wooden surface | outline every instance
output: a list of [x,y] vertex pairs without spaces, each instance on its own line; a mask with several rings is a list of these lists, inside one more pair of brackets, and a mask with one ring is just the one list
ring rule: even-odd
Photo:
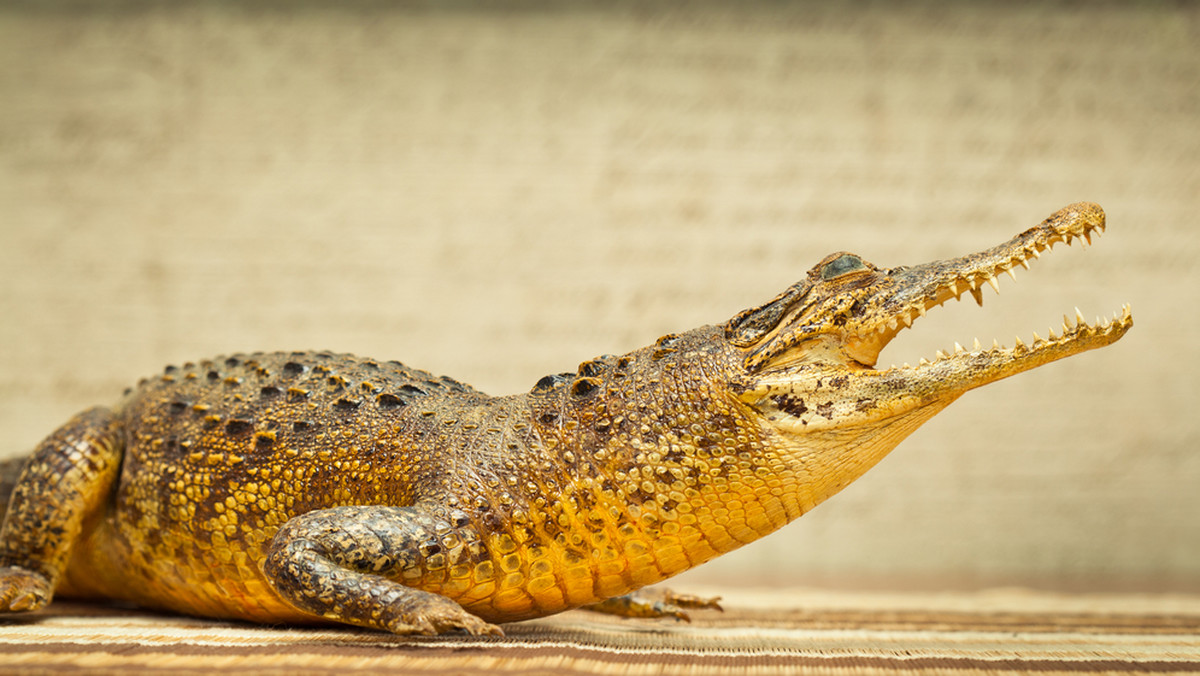
[[1131,302],[1137,325],[1120,343],[972,392],[929,423],[866,477],[783,532],[698,569],[694,582],[956,586],[1023,583],[1055,588],[1200,590],[1200,423],[1195,346],[1200,320],[1200,8],[1194,3],[637,3],[524,3],[504,11],[488,3],[396,3],[74,2],[0,2],[0,458],[21,453],[84,407],[115,401],[124,387],[171,364],[239,350],[330,349],[407,362],[501,395],[599,354],[631,350],[669,332],[717,322],[774,296],[829,252],[850,249],[885,267],[957,255],[1001,242],[1072,201],[1093,200],[1107,208],[1111,228],[1092,249],[1058,249],[976,308],[970,301],[932,312],[884,353],[884,360],[912,361],[953,345],[1043,333],[1077,305],[1090,318]]
[[951,595],[835,594],[798,590],[734,593],[726,602],[727,612],[697,612],[692,623],[620,619],[580,611],[508,626],[503,639],[465,637],[403,638],[363,630],[274,628],[158,615],[61,603],[32,618],[0,624],[0,673],[118,673],[333,674],[348,673],[447,674],[470,673],[513,674],[848,674],[1195,673],[1200,672],[1200,596],[1070,596],[1011,591]]

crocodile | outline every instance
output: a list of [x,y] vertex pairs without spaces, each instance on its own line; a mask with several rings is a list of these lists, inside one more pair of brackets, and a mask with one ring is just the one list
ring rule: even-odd
[[588,359],[573,372],[543,376],[526,393],[493,397],[455,380],[400,364],[325,352],[246,353],[172,366],[131,388],[116,405],[85,410],[56,430],[27,457],[7,462],[0,471],[0,501],[8,502],[0,535],[0,612],[32,611],[56,596],[110,600],[199,616],[273,623],[336,622],[404,634],[500,634],[498,625],[585,606],[633,615],[685,615],[683,608],[716,606],[711,600],[665,593],[655,602],[631,594],[766,535],[801,516],[866,472],[914,430],[968,390],[1119,339],[1133,326],[1129,308],[1093,323],[1065,317],[1061,331],[1011,345],[960,347],[914,365],[877,367],[879,353],[896,335],[937,306],[969,294],[982,304],[982,291],[1060,242],[1089,244],[1105,227],[1104,211],[1092,203],[1071,204],[1004,244],[962,257],[885,270],[845,251],[828,256],[775,298],[721,323],[667,336],[629,354]]

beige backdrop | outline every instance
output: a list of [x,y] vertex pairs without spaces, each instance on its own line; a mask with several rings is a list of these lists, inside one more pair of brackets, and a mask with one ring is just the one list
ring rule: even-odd
[[328,348],[393,359],[458,377],[493,393],[514,392],[597,353],[631,350],[666,332],[714,322],[771,297],[829,252],[846,248],[887,266],[955,255],[999,243],[1073,200],[1103,203],[1112,229],[1094,249],[1061,249],[979,307],[957,303],[922,322],[884,356],[907,361],[959,342],[1043,331],[1077,304],[1090,317],[1132,302],[1138,325],[1118,344],[972,393],[926,426],[866,478],[786,530],[688,575],[692,583],[958,586],[1028,584],[1054,587],[1200,589],[1200,428],[1196,379],[1200,156],[1200,10],[1181,3],[1083,11],[949,3],[866,9],[856,5],[571,5],[500,11],[459,4],[448,10],[350,5],[248,10],[232,4],[44,3],[0,8],[0,457],[23,453],[75,410],[114,400],[125,385],[170,363],[234,350]]

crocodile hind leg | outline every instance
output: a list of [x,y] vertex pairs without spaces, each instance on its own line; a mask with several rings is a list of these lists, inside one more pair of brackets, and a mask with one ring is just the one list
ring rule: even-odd
[[612,598],[584,607],[585,610],[633,618],[661,618],[672,617],[687,622],[692,621],[685,609],[704,609],[723,610],[719,604],[720,597],[702,597],[685,594],[680,594],[668,589],[643,589],[632,593]]
[[[471,539],[465,517],[456,523],[430,515],[431,511],[416,507],[345,506],[310,512],[289,520],[278,532],[269,548],[262,570],[277,593],[296,608],[327,619],[402,634],[436,634],[459,629],[474,635],[503,635],[499,628],[468,612],[450,598],[410,587],[395,580],[413,580],[445,574],[456,563],[444,543],[451,541],[462,543]],[[460,557],[468,547],[458,546]]]
[[33,611],[50,602],[56,585],[67,564],[71,546],[80,533],[86,520],[100,511],[118,474],[123,447],[118,420],[108,409],[95,408],[76,416],[39,445],[25,463],[13,489],[0,531],[0,612]]

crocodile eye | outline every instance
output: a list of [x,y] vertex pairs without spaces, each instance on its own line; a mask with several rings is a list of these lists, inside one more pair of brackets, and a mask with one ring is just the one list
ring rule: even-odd
[[828,281],[844,275],[866,269],[866,266],[860,258],[851,254],[845,254],[828,263],[822,268],[821,275],[822,279]]

